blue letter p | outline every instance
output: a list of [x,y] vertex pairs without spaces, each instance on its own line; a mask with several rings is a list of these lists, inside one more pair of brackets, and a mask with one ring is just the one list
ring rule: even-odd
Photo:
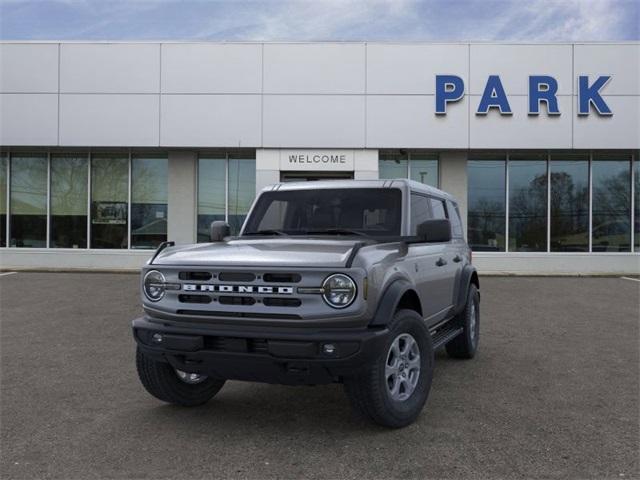
[[464,95],[464,80],[458,76],[452,75],[436,75],[436,90],[435,94],[436,108],[435,114],[440,115],[446,115],[446,103],[459,101]]

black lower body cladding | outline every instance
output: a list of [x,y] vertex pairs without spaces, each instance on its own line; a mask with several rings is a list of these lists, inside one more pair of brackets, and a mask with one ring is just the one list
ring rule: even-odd
[[243,326],[237,330],[217,329],[213,326],[177,326],[155,321],[146,316],[133,321],[133,334],[141,353],[157,361],[166,362],[178,370],[202,374],[215,378],[295,385],[334,383],[344,377],[356,374],[378,354],[389,333],[386,328],[366,329],[323,330],[306,328],[290,329],[271,328],[252,331]]

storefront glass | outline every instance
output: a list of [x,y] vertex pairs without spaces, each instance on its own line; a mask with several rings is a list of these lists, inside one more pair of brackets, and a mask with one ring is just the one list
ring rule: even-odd
[[439,184],[438,159],[438,154],[422,152],[408,152],[396,150],[390,150],[379,152],[379,179],[385,179],[408,178],[437,188]]
[[637,158],[640,152],[636,152],[635,156],[634,167],[634,203],[635,207],[634,220],[634,251],[639,253],[640,249],[640,158]]
[[506,179],[506,163],[504,159],[495,159],[501,155],[496,155],[484,158],[477,156],[470,158],[481,158],[477,160],[469,160],[467,165],[468,183],[468,241],[472,249],[476,251],[505,251]]
[[228,222],[231,228],[232,234],[237,234],[240,230],[253,201],[255,197],[256,181],[256,169],[255,160],[245,158],[241,155],[229,155],[228,178],[229,183],[228,190]]
[[226,194],[226,188],[225,184],[226,174],[226,157],[218,158],[205,157],[199,159],[198,166],[198,215],[197,238],[198,242],[209,242],[209,228],[212,221],[224,221],[226,214],[225,198]]
[[91,248],[112,249],[124,249],[128,247],[127,237],[129,161],[128,156],[108,155],[92,155],[91,162]]
[[7,208],[7,179],[8,157],[4,154],[0,154],[0,247],[6,247],[6,236],[7,232],[6,230]]
[[409,178],[424,184],[438,188],[439,183],[438,178],[438,161],[437,156],[430,154],[410,153],[409,172]]
[[57,248],[87,248],[87,200],[88,178],[88,158],[86,154],[76,155],[53,155],[51,159],[50,242],[50,247]]
[[589,248],[589,194],[588,175],[589,169],[588,154],[552,154],[550,166],[550,179],[551,183],[550,200],[550,251],[569,252],[586,252]]
[[47,213],[47,175],[48,163],[46,155],[28,154],[11,155],[11,171],[10,226],[10,247],[46,247]]
[[162,242],[167,240],[168,162],[166,155],[154,155],[150,156],[136,156],[132,157],[131,172],[131,248],[155,248]]

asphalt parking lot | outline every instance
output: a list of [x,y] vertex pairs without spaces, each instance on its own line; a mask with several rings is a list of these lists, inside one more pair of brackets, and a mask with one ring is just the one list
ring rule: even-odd
[[136,274],[20,273],[0,276],[1,350],[1,478],[53,478],[76,479],[109,478],[319,478],[635,478],[640,476],[639,456],[639,282],[617,278],[543,278],[481,277],[482,306],[481,346],[477,358],[470,361],[450,360],[442,352],[437,355],[435,376],[429,400],[418,422],[406,429],[391,431],[370,425],[354,414],[340,386],[290,387],[231,382],[206,406],[188,410],[164,405],[147,394],[137,380],[129,321],[140,313]]

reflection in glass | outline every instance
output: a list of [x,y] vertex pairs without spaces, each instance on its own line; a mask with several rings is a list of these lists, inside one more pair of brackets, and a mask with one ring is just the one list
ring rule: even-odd
[[256,180],[255,174],[256,170],[255,160],[243,158],[235,158],[231,154],[229,158],[228,189],[228,222],[230,226],[232,235],[238,234],[240,230],[255,196]]
[[592,214],[592,248],[593,252],[612,251],[630,251],[630,209],[631,203],[630,166],[630,158],[623,159],[626,155],[595,156],[592,165],[592,189],[593,193]]
[[546,160],[541,160],[547,156],[531,154],[524,156],[513,156],[509,164],[509,251],[547,251],[547,165]]
[[0,247],[7,247],[6,238],[7,200],[7,177],[8,159],[6,154],[0,154]]
[[414,153],[410,153],[410,179],[417,181],[421,183],[438,188],[438,160],[434,155]]
[[225,220],[225,200],[226,158],[223,156],[219,158],[200,158],[198,164],[198,227],[197,242],[209,242],[209,228],[212,221]]
[[56,248],[87,248],[87,209],[88,165],[87,154],[83,155],[56,155],[51,157],[51,175],[50,236],[50,246]]
[[91,161],[91,248],[112,249],[127,248],[128,192],[128,158],[123,156],[109,155],[93,155]]
[[506,217],[505,178],[505,160],[490,160],[469,160],[467,164],[468,184],[468,226],[467,235],[469,244],[472,250],[479,251],[505,251],[505,223]]
[[588,233],[589,190],[588,185],[588,159],[587,155],[569,154],[556,157],[552,156],[550,167],[551,188],[550,195],[550,223],[551,251],[588,251],[589,246]]
[[132,157],[131,176],[131,248],[155,248],[162,242],[167,240],[167,221],[168,181],[168,161],[166,157],[155,156],[151,157]]
[[640,252],[640,158],[637,157],[640,152],[636,152],[634,164],[634,203],[635,207],[634,220],[634,242],[635,246],[634,251],[636,252]]
[[47,157],[43,155],[32,155],[23,154],[11,156],[10,238],[11,237],[10,245],[14,247],[46,247],[47,182]]
[[408,178],[408,157],[406,153],[402,153],[395,151],[390,151],[388,152],[380,152],[379,159],[379,178],[381,179]]

